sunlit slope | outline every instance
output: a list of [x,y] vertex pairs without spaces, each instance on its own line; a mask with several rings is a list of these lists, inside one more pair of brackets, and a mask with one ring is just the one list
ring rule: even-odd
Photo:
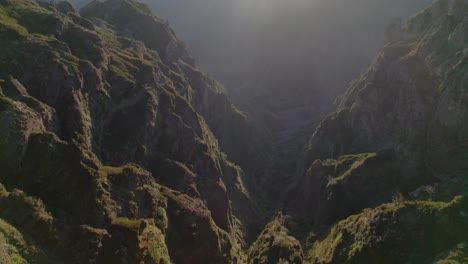
[[221,86],[197,69],[181,41],[176,38],[172,30],[145,6],[135,1],[115,0],[91,3],[80,14],[67,2],[50,3],[45,1],[21,0],[1,0],[0,5],[0,183],[6,188],[1,194],[2,239],[7,241],[1,252],[3,260],[49,263],[55,260],[61,263],[81,263],[86,262],[109,263],[237,263],[241,257],[241,248],[251,219],[256,219],[254,209],[242,179],[243,172],[222,151],[215,134],[222,135],[228,129],[233,140],[247,127],[247,118],[228,101]]

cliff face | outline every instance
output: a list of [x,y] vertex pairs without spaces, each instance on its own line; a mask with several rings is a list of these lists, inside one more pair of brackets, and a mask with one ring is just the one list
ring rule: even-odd
[[288,234],[288,230],[286,227],[287,221],[286,217],[279,213],[274,220],[267,224],[264,230],[260,234],[255,242],[251,246],[248,253],[247,263],[257,264],[280,263],[287,263],[298,264],[303,263],[303,254],[300,242],[296,239]]
[[[439,0],[404,25],[396,22],[386,30],[387,44],[371,66],[349,88],[339,100],[339,108],[318,126],[294,172],[289,161],[298,153],[273,153],[268,131],[252,125],[252,119],[230,103],[221,85],[202,73],[172,30],[143,4],[133,0],[93,1],[78,13],[69,3],[29,0],[0,0],[0,208],[0,263],[249,263],[258,264],[295,263],[424,263],[466,261],[467,225],[468,82],[467,4],[465,0]],[[288,216],[279,213],[261,232],[258,228],[278,208],[282,208]]]
[[[386,168],[375,172],[394,175],[393,190],[407,192],[426,182],[437,178],[437,170],[443,170],[455,155],[466,148],[466,105],[465,101],[466,79],[466,28],[465,14],[466,4],[462,1],[439,1],[431,7],[412,19],[400,31],[397,38],[388,43],[370,68],[355,81],[340,99],[338,110],[319,125],[309,143],[302,167],[311,173],[322,170],[315,160],[337,159],[335,168],[342,168],[343,160],[350,160],[343,155],[353,155],[361,153],[378,153],[377,157],[386,155],[385,162],[391,162],[398,172],[392,172]],[[370,162],[365,161],[346,164],[346,169],[332,169],[332,172],[318,173],[330,175],[332,179],[348,169],[366,168]],[[381,183],[388,189],[388,183]]]
[[[375,61],[349,88],[339,100],[338,109],[318,126],[308,145],[307,150],[299,166],[299,175],[296,183],[292,185],[286,206],[291,214],[295,215],[313,229],[316,234],[310,238],[311,247],[307,259],[313,263],[399,263],[405,261],[424,263],[437,259],[438,253],[449,250],[465,240],[458,235],[466,221],[464,211],[467,205],[464,196],[466,192],[461,186],[466,186],[467,110],[466,98],[467,94],[467,13],[468,7],[466,1],[437,1],[429,8],[418,14],[402,27],[390,28],[387,32],[388,42]],[[438,197],[437,203],[426,200]],[[449,226],[454,228],[441,230],[442,226]],[[460,185],[460,190],[452,186],[456,183]],[[360,214],[364,208],[374,208]],[[320,233],[324,230],[330,230],[328,234]]]
[[[247,119],[226,98],[220,86],[198,70],[182,44],[169,28],[140,3],[130,0],[95,1],[78,13],[66,2],[51,3],[31,0],[1,0],[0,5],[1,40],[0,61],[1,97],[0,130],[1,182],[6,188],[2,193],[2,203],[12,210],[2,210],[1,217],[6,225],[32,240],[8,243],[23,260],[32,261],[39,255],[67,262],[115,260],[124,263],[233,263],[238,262],[248,219],[255,219],[255,211],[243,183],[241,169],[227,159],[214,135],[230,129],[234,139],[247,125]],[[28,250],[39,244],[41,250]]]
[[[463,127],[453,127],[457,124],[462,126],[462,118],[465,111],[464,94],[460,94],[466,86],[464,72],[466,65],[466,24],[463,11],[465,5],[462,1],[446,2],[441,1],[436,3],[429,9],[410,20],[394,39],[386,46],[373,64],[360,78],[356,80],[341,98],[337,112],[325,120],[317,130],[309,146],[311,159],[325,157],[335,157],[349,153],[355,153],[368,150],[396,149],[402,156],[418,163],[423,155],[429,151],[421,148],[430,148],[436,135],[434,129],[447,126],[447,131],[463,130]],[[446,138],[463,143],[464,139],[454,135],[441,135]],[[332,126],[337,123],[343,126],[341,130]],[[445,142],[449,146],[458,146],[452,142]],[[346,139],[344,132],[350,129]]]
[[[430,5],[431,0],[393,0],[361,0],[349,2],[338,0],[318,0],[314,1],[292,0],[287,2],[279,0],[239,0],[234,2],[229,0],[198,0],[188,1],[182,0],[164,1],[142,0],[150,5],[173,25],[179,36],[186,41],[193,55],[201,66],[225,84],[234,102],[242,108],[255,113],[259,120],[265,122],[269,129],[276,137],[274,143],[280,143],[292,137],[301,137],[311,131],[324,116],[334,109],[333,102],[337,95],[343,93],[347,83],[354,78],[372,61],[382,44],[384,28],[387,23],[396,17],[406,20],[417,12]],[[289,149],[293,142],[289,142],[280,147]]]

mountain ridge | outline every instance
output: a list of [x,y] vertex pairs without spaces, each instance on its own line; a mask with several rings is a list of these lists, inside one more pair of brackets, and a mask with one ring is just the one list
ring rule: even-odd
[[302,152],[291,148],[288,153],[276,153],[270,131],[230,102],[222,86],[200,70],[172,29],[146,6],[134,0],[94,1],[77,12],[70,3],[28,0],[0,0],[0,207],[0,261],[7,263],[238,263],[264,264],[291,263],[445,263],[466,261],[467,155],[466,97],[468,48],[466,27],[468,4],[465,0],[439,0],[403,25],[395,23],[387,30],[388,42],[374,62],[338,99],[338,109],[319,124]]
[[[133,1],[112,1],[94,4],[85,9],[86,19],[65,2],[53,3],[28,0],[16,1],[1,1],[2,9],[2,91],[2,175],[11,175],[2,182],[8,190],[3,197],[7,201],[11,197],[10,190],[16,188],[24,190],[26,202],[31,195],[41,200],[52,213],[46,213],[47,222],[45,228],[51,232],[50,237],[63,237],[62,248],[56,240],[43,245],[45,256],[70,261],[104,261],[116,250],[118,260],[130,262],[168,263],[175,260],[180,263],[202,262],[207,263],[234,262],[239,258],[239,252],[248,223],[242,223],[236,215],[243,217],[256,214],[242,181],[240,168],[227,160],[206,121],[195,109],[208,113],[217,107],[224,109],[223,113],[242,124],[246,119],[223,95],[217,84],[193,68],[193,64],[181,45],[174,49],[174,43],[180,43],[162,22],[143,10],[143,21],[132,19],[133,24],[113,24],[112,16],[125,9],[130,19],[142,15],[141,5]],[[163,43],[141,37],[141,41],[128,38],[128,26],[136,27],[143,23],[168,40]],[[7,211],[2,217],[30,236],[41,241],[39,233],[25,227]],[[38,17],[51,23],[47,26],[36,27],[26,17]],[[43,221],[32,216],[24,225],[34,226]],[[70,259],[77,247],[89,248],[81,255]],[[158,184],[156,180],[179,191],[175,192]],[[207,116],[212,125],[219,121]],[[28,261],[33,261],[34,257],[23,255]],[[76,245],[69,244],[77,235]],[[143,237],[148,232],[157,236]],[[148,239],[158,239],[147,244]],[[208,249],[208,256],[202,248]]]

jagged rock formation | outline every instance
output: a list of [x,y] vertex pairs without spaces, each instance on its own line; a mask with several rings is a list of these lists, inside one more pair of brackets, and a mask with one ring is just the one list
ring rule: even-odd
[[[144,5],[134,0],[93,1],[78,13],[69,3],[35,0],[0,0],[0,208],[0,263],[251,263],[255,264],[300,263],[446,263],[452,261],[466,262],[468,166],[467,73],[468,50],[467,39],[468,3],[464,0],[440,0],[402,26],[397,21],[386,30],[388,43],[370,68],[356,80],[339,100],[338,110],[324,120],[315,131],[297,168],[279,159],[285,155],[271,152],[269,133],[251,124],[251,118],[231,104],[220,85],[201,72],[173,31]],[[289,216],[280,213],[263,230],[259,230],[279,207]],[[272,173],[274,177],[258,177]]]
[[[145,6],[133,0],[94,1],[78,13],[66,2],[51,3],[47,1],[21,0],[1,0],[0,5],[0,77],[1,81],[0,118],[0,160],[1,182],[6,188],[1,194],[4,207],[18,210],[2,210],[0,218],[14,237],[18,232],[29,238],[24,241],[10,239],[2,257],[8,259],[14,254],[27,261],[41,261],[38,256],[67,263],[89,261],[121,263],[238,263],[250,219],[255,219],[255,210],[243,183],[241,169],[227,159],[213,133],[236,137],[248,127],[246,117],[227,100],[221,87],[197,69],[184,47],[171,30]],[[233,148],[225,148],[235,156]]]
[[[413,18],[396,33],[395,27],[389,42],[369,69],[356,80],[339,100],[338,110],[322,122],[312,137],[299,167],[300,175],[290,191],[286,205],[288,211],[316,233],[308,239],[310,244],[307,261],[314,263],[400,263],[408,261],[415,263],[431,263],[442,252],[450,250],[465,243],[467,219],[465,213],[466,207],[466,189],[467,109],[467,66],[468,53],[466,24],[468,5],[467,1],[456,1],[440,0]],[[417,196],[427,188],[437,202],[427,201],[428,197]],[[452,181],[462,186],[458,189],[449,186]],[[393,204],[378,206],[393,200]],[[447,195],[440,199],[440,193]],[[438,189],[433,184],[441,184]],[[374,208],[361,212],[364,208]]]
[[[182,0],[164,1],[142,0],[146,2],[171,23],[182,38],[186,41],[200,65],[225,84],[232,98],[240,107],[256,114],[258,122],[264,122],[275,137],[273,144],[278,144],[281,150],[290,148],[294,144],[304,144],[289,141],[291,137],[311,136],[309,133],[326,114],[333,110],[333,100],[344,91],[348,82],[370,63],[380,48],[385,25],[397,16],[405,20],[421,9],[430,5],[431,0],[394,1],[380,0],[364,0],[348,2],[339,0],[318,0],[314,1],[292,0],[287,2],[280,0],[236,0],[198,0],[188,1]],[[289,158],[290,154],[280,158]]]
[[286,220],[282,213],[279,213],[273,221],[268,224],[250,248],[248,254],[248,263],[257,264],[279,263],[282,264],[286,263],[297,264],[303,264],[303,254],[301,244],[293,237],[288,235],[288,230],[285,226],[286,224]]
[[[453,247],[465,252],[466,233],[461,232],[466,226],[466,219],[459,212],[465,208],[467,204],[458,197],[449,202],[406,202],[386,204],[371,210],[367,210],[360,214],[351,216],[335,225],[324,239],[314,244],[309,252],[308,259],[313,263],[405,263],[409,262],[416,263],[443,263],[443,251],[449,251]],[[463,263],[467,260],[460,257],[460,262],[454,263]]]
[[[393,185],[384,184],[390,190],[407,192],[428,181],[433,181],[437,176],[435,171],[444,167],[450,158],[466,148],[466,127],[463,114],[467,111],[464,100],[466,87],[466,42],[454,39],[466,39],[465,20],[465,12],[449,15],[447,0],[443,11],[434,12],[438,5],[444,6],[444,1],[439,1],[434,6],[415,17],[405,27],[405,36],[401,39],[387,44],[380,55],[366,73],[354,82],[343,97],[337,111],[322,122],[311,139],[304,160],[304,169],[318,159],[337,159],[341,156],[365,152],[395,151],[394,169],[398,169],[399,173],[390,173],[396,176]],[[454,1],[457,10],[467,10],[465,1]],[[390,171],[382,168],[381,172],[386,174]],[[366,185],[362,180],[361,186]]]

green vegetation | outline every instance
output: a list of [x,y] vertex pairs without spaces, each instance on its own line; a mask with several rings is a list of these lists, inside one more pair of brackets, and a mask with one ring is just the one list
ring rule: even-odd
[[301,245],[295,238],[288,235],[288,230],[285,226],[285,217],[280,213],[277,218],[268,224],[259,236],[258,238],[251,246],[248,253],[248,263],[257,264],[281,263],[302,264],[303,262],[303,255]]
[[48,254],[50,249],[56,246],[51,238],[53,232],[50,228],[52,220],[51,216],[46,212],[44,203],[38,199],[28,196],[23,191],[15,190],[8,192],[4,186],[0,184],[0,205],[2,209],[0,213],[0,262],[5,263],[29,263],[33,262],[42,263],[57,263],[56,258],[52,255]]
[[[464,223],[463,216],[460,216],[458,210],[467,205],[466,200],[459,195],[449,202],[409,201],[398,203],[385,204],[374,209],[366,209],[360,214],[351,216],[335,225],[326,236],[316,241],[308,253],[308,259],[313,263],[394,263],[411,260],[418,262],[429,257],[435,252],[443,250],[452,243],[456,243],[467,235],[464,230]],[[440,217],[452,217],[450,226],[444,225]],[[395,254],[399,251],[407,253],[402,255]]]
[[56,29],[59,25],[61,18],[57,15],[55,15],[51,12],[44,9],[40,9],[32,10],[28,8],[24,8],[26,9],[21,9],[15,10],[20,18],[19,23],[26,28],[27,28],[29,33],[36,33],[44,35],[50,35],[54,33]]
[[6,111],[7,110],[14,106],[14,101],[5,97],[1,97],[0,95],[0,112]]
[[[154,222],[150,220],[145,220],[141,219],[137,220],[131,220],[127,218],[117,218],[112,222],[111,233],[115,236],[119,237],[121,243],[125,245],[134,252],[130,255],[129,252],[119,252],[120,255],[110,257],[106,260],[117,260],[117,258],[125,259],[132,262],[138,262],[162,264],[169,264],[171,263],[166,245],[164,236],[158,228],[154,226]],[[120,247],[122,246],[117,244],[116,246]]]
[[[236,259],[239,249],[237,240],[242,240],[241,223],[232,233],[225,232],[216,225],[204,199],[196,199],[160,186],[155,181],[152,174],[144,169],[161,155],[178,157],[176,173],[190,178],[191,196],[209,196],[211,188],[218,188],[217,196],[223,198],[227,191],[218,177],[223,177],[223,166],[235,168],[222,156],[216,141],[208,126],[195,110],[188,99],[181,96],[176,89],[188,89],[187,75],[179,69],[163,63],[158,52],[146,47],[143,42],[128,38],[129,34],[112,24],[112,20],[105,21],[106,27],[86,21],[77,14],[60,13],[52,6],[31,0],[0,0],[0,33],[2,45],[0,52],[0,79],[17,78],[26,89],[29,96],[17,91],[9,91],[0,97],[0,111],[2,115],[15,104],[28,112],[22,115],[11,114],[13,121],[1,119],[0,127],[18,124],[18,131],[2,131],[18,152],[13,163],[3,158],[4,147],[0,152],[1,163],[9,163],[11,168],[0,180],[12,188],[24,190],[9,193],[2,187],[0,195],[9,201],[1,199],[2,210],[0,218],[9,222],[22,234],[33,234],[33,239],[47,252],[57,252],[65,262],[74,257],[99,263],[109,261],[117,252],[130,263],[137,262],[171,264],[166,243],[167,237],[186,240],[185,244],[171,240],[171,250],[182,252],[174,258],[195,258],[200,263],[225,263],[224,259]],[[135,1],[120,1],[125,5],[121,11],[132,16],[149,15],[151,10]],[[167,151],[154,146],[165,141],[158,135],[160,123],[168,123],[173,142]],[[226,220],[232,218],[229,200],[220,200]],[[28,262],[18,245],[10,243],[10,251]],[[165,48],[170,39],[153,39],[157,47]],[[149,27],[167,30],[155,17],[153,23],[147,23]],[[173,38],[171,30],[162,32],[169,38]],[[80,227],[82,223],[89,225],[89,231]],[[167,108],[159,106],[168,98]],[[184,229],[194,225],[201,230]],[[36,201],[25,193],[41,198]],[[195,153],[186,153],[194,145]],[[208,168],[193,165],[206,163]],[[167,177],[181,177],[169,173]],[[92,232],[97,226],[101,232]],[[200,171],[205,179],[198,178]],[[219,202],[215,196],[212,201]]]
[[5,40],[15,40],[20,39],[25,37],[29,34],[26,28],[25,28],[17,23],[19,22],[14,18],[10,16],[9,15],[4,7],[0,6],[0,40],[4,41]]
[[164,235],[167,232],[168,226],[169,221],[167,216],[166,209],[167,205],[164,206],[166,207],[159,206],[154,213],[153,219],[155,220],[155,224],[161,231]]
[[24,239],[21,233],[2,219],[0,219],[0,263],[17,263],[19,264],[28,263],[25,258],[30,250],[28,244]]
[[377,157],[377,153],[360,153],[362,154],[351,155],[347,155],[339,157],[338,160],[330,162],[325,162],[325,165],[331,165],[335,167],[335,171],[339,171],[342,166],[344,166],[348,168],[345,172],[333,178],[333,181],[338,182],[350,176],[356,170],[362,167],[365,163],[374,158]]
[[115,175],[123,173],[123,167],[115,167],[105,166],[101,166],[99,169],[99,175],[104,178],[106,178],[110,175]]
[[41,7],[32,1],[26,0],[20,0],[16,1],[8,0],[4,0],[0,2],[0,14],[0,34],[2,40],[19,39],[26,37],[33,33],[37,33],[45,35],[53,34],[60,20],[59,15],[53,13],[53,12]]
[[140,230],[144,228],[144,221],[142,220],[131,220],[127,218],[117,218],[112,222],[112,226],[113,225],[126,228],[127,229],[140,233]]
[[434,262],[436,264],[461,264],[468,263],[468,254],[467,241],[459,243],[455,248],[450,250],[446,252],[445,252],[436,258]]
[[4,7],[0,6],[0,35],[2,40],[8,40],[13,39],[13,40],[28,36],[28,32],[27,29],[20,25],[19,25],[17,20],[9,15],[7,11]]
[[145,228],[140,236],[140,247],[144,247],[145,249],[143,253],[143,258],[148,259],[151,263],[166,264],[170,264],[171,262],[169,257],[169,253],[166,245],[164,236],[158,228],[150,224],[146,229]]
[[[243,182],[241,168],[228,160],[223,135],[248,160],[250,156],[244,149],[245,141],[236,142],[232,136],[244,128],[246,116],[230,104],[220,85],[182,59],[187,54],[173,34],[147,7],[133,0],[111,0],[82,11],[91,21],[76,13],[60,13],[52,6],[32,0],[0,0],[0,73],[2,89],[0,99],[0,172],[0,191],[0,263],[54,262],[56,255],[66,264],[86,260],[97,263],[245,263],[260,264],[281,263],[300,264],[304,262],[302,245],[287,229],[303,233],[296,236],[303,239],[311,229],[309,259],[313,263],[420,263],[431,256],[419,252],[437,252],[439,264],[466,260],[465,239],[467,196],[466,172],[461,168],[452,178],[443,176],[437,186],[426,175],[428,199],[422,195],[410,201],[407,190],[420,183],[410,172],[395,180],[388,158],[381,152],[371,152],[395,143],[395,148],[412,144],[412,127],[397,127],[388,142],[379,142],[359,154],[339,155],[363,151],[357,145],[367,127],[354,128],[361,115],[378,123],[382,113],[372,117],[372,104],[359,103],[371,108],[358,112],[359,105],[350,101],[323,122],[316,132],[325,143],[322,147],[312,142],[306,160],[317,160],[303,179],[318,191],[302,190],[314,205],[307,203],[297,210],[312,211],[309,218],[298,219],[295,208],[291,209],[293,221],[280,214],[266,226],[243,257],[248,244],[258,233],[257,226],[263,226],[268,214],[256,208]],[[414,63],[428,51],[413,43],[399,45],[398,49],[413,48],[412,53],[397,65],[443,68],[444,59],[454,60],[460,45],[455,39],[451,45],[446,45],[447,32],[455,26],[449,21],[440,31],[430,35],[437,43],[420,46],[433,51],[423,63]],[[448,86],[464,101],[466,58],[460,60],[444,77],[450,79]],[[363,99],[377,77],[371,80],[363,76],[364,89],[349,92],[346,97]],[[296,187],[287,186],[293,171],[280,167],[285,180],[268,182],[279,190]],[[423,32],[422,22],[412,21],[407,30],[413,32]],[[426,69],[415,72],[415,79],[429,79]],[[428,168],[411,164],[418,174],[430,173]],[[390,199],[392,192],[402,193],[393,202],[376,206]],[[19,79],[19,86],[7,87],[10,77]],[[465,142],[461,128],[458,135],[448,138]],[[270,206],[278,209],[283,197],[278,197]],[[268,181],[253,178],[251,184]],[[373,207],[354,215],[365,207]]]

